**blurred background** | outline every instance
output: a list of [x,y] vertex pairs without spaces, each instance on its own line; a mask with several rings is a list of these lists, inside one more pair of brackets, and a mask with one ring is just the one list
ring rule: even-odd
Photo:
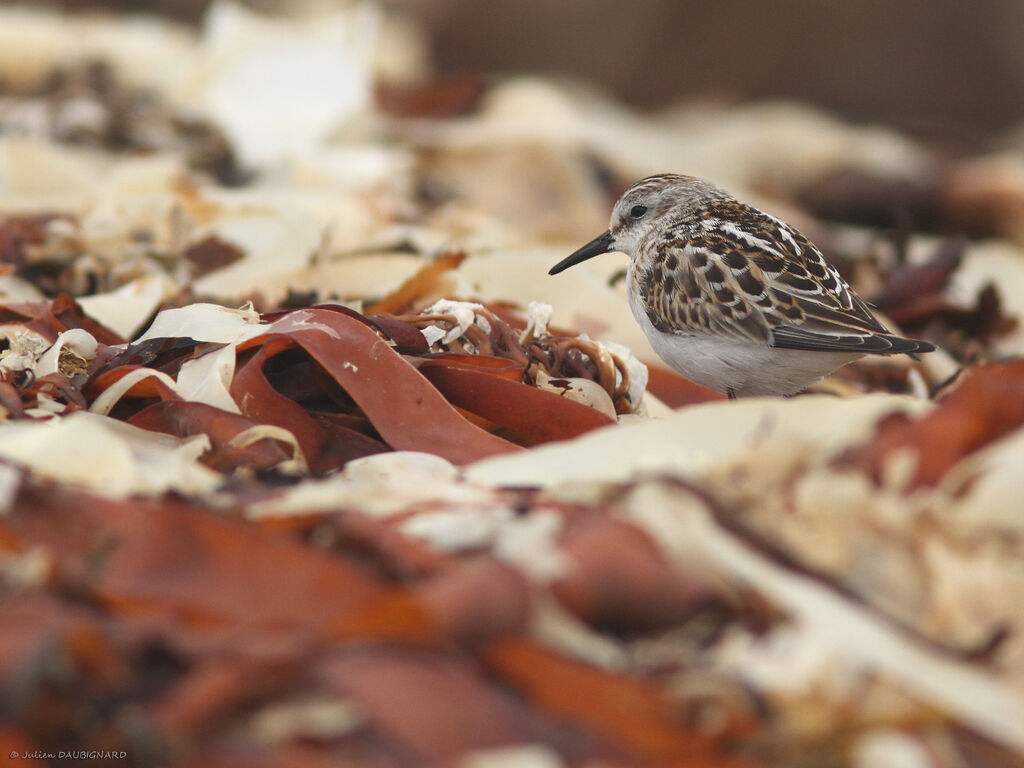
[[[976,149],[1012,126],[1024,116],[1024,5],[1018,0],[955,1],[863,0],[839,3],[822,0],[718,0],[712,3],[665,0],[635,0],[626,7],[615,0],[509,0],[495,4],[472,0],[383,0],[382,5],[427,29],[438,74],[467,71],[474,73],[533,72],[586,79],[638,107],[655,107],[695,97],[732,101],[769,97],[787,97],[818,104],[850,120],[882,123],[964,150]],[[67,0],[52,4],[62,8],[158,12],[186,22],[197,22],[208,3],[202,0]],[[246,4],[261,11],[288,12],[308,11],[318,0],[248,0]],[[38,7],[43,4],[31,0],[20,4]]]

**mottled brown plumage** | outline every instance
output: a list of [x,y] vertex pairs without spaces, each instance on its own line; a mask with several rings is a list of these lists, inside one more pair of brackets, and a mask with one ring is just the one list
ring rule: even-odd
[[629,188],[615,206],[608,231],[551,269],[552,274],[608,250],[623,250],[631,256],[628,278],[630,306],[656,351],[671,365],[692,379],[730,394],[789,394],[861,355],[926,352],[935,348],[927,342],[905,339],[889,333],[808,238],[782,221],[736,199],[717,186],[693,177],[665,174],[641,180]]

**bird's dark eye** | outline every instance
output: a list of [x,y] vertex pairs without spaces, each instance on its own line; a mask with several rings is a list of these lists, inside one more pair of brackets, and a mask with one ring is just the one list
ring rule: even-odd
[[632,208],[629,214],[634,218],[638,219],[642,217],[647,213],[649,207],[641,205],[637,205]]

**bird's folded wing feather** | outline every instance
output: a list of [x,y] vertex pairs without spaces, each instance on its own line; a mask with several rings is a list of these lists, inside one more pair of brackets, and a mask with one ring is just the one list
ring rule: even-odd
[[697,214],[696,224],[674,230],[658,244],[655,255],[646,268],[638,267],[639,286],[651,323],[664,332],[707,333],[789,349],[875,353],[894,351],[894,338],[819,252],[801,233],[775,218],[735,200],[711,202]]

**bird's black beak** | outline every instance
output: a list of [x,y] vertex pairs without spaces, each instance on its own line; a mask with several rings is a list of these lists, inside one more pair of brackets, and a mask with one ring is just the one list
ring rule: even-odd
[[614,250],[615,239],[609,229],[568,256],[549,270],[549,275],[555,275],[573,266],[598,255]]

